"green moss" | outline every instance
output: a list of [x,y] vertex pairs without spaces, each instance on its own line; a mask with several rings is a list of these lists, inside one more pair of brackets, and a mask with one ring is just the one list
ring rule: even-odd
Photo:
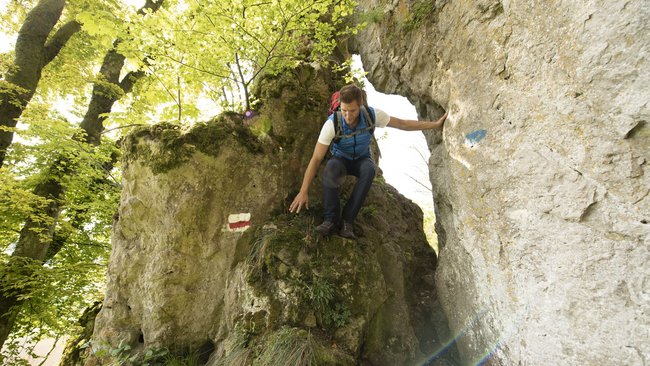
[[164,173],[188,161],[197,150],[211,156],[217,156],[221,148],[229,139],[233,139],[253,154],[258,154],[264,151],[263,146],[257,138],[247,127],[243,126],[238,116],[225,115],[205,123],[199,123],[185,133],[180,130],[180,126],[169,123],[162,123],[136,129],[128,135],[123,144],[126,160],[139,160],[151,168],[154,174]]
[[284,277],[278,271],[283,259],[276,255],[282,252],[285,256],[293,258],[297,256],[299,250],[306,244],[303,233],[294,226],[290,226],[269,232],[264,232],[262,228],[253,242],[247,261],[249,268],[249,276],[256,276],[253,278],[249,278],[249,281],[254,282],[258,279],[260,274],[269,274],[275,278]]
[[325,240],[314,233],[316,219],[308,215],[282,214],[274,217],[272,221],[279,229],[268,231],[260,230],[253,242],[247,262],[249,267],[248,283],[264,292],[276,293],[275,286],[280,282],[291,287],[291,293],[297,304],[287,308],[278,302],[276,309],[279,312],[289,312],[298,324],[311,313],[316,316],[317,324],[328,329],[334,329],[345,326],[351,317],[350,305],[343,300],[347,297],[338,289],[349,279],[346,275],[333,270],[333,262],[354,259],[359,261],[354,266],[355,270],[362,262],[358,254],[351,255],[348,251],[356,252],[355,247],[340,245],[345,240],[334,236]]
[[412,5],[410,11],[409,16],[403,24],[402,28],[405,32],[409,32],[414,30],[420,27],[428,16],[434,12],[435,8],[435,1],[425,0],[416,0]]
[[266,323],[268,314],[265,310],[261,310],[254,313],[247,313],[237,321],[242,331],[249,335],[259,334],[266,330]]
[[378,8],[374,8],[361,13],[360,16],[360,23],[374,24],[379,23],[384,20],[385,16],[385,12],[384,9]]
[[353,366],[357,364],[353,357],[342,352],[336,349],[319,345],[315,349],[315,357],[318,362],[313,365],[324,366]]
[[[374,260],[368,260],[369,256],[376,255],[370,243],[381,241],[380,233],[370,230],[363,235],[359,241],[352,241],[335,236],[323,238],[315,233],[315,226],[321,222],[319,215],[322,209],[313,201],[310,210],[295,214],[277,212],[268,219],[266,229],[260,227],[249,240],[251,250],[248,257],[248,282],[258,296],[268,299],[269,307],[265,323],[268,328],[254,335],[251,345],[267,344],[261,338],[279,324],[310,332],[314,336],[317,345],[313,350],[320,365],[341,365],[349,358],[350,364],[354,364],[353,353],[358,351],[359,337],[365,337],[361,326],[385,299],[386,294],[376,279],[381,277],[381,269]],[[259,331],[258,324],[255,320],[255,313],[247,317],[242,316],[249,326],[255,322],[255,332]],[[368,207],[365,214],[371,216],[380,209],[380,203]],[[360,223],[356,229],[365,229],[364,223]],[[334,342],[338,344],[337,349],[328,346]]]
[[251,131],[258,137],[269,134],[271,130],[272,126],[272,121],[267,115],[263,115],[258,118],[257,117],[251,127]]
[[364,218],[369,219],[375,216],[375,215],[377,211],[377,206],[373,204],[368,204],[370,205],[363,206],[360,211],[360,213]]

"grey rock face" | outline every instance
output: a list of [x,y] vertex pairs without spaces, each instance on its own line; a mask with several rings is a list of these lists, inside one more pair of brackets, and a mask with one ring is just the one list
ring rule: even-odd
[[[324,82],[312,76],[288,75],[286,84],[277,79],[264,95],[265,103],[257,122],[273,125],[273,138],[256,139],[237,117],[225,117],[182,133],[170,125],[158,125],[137,131],[125,143],[124,188],[112,239],[113,244],[105,302],[96,320],[91,349],[86,354],[86,365],[108,364],[130,358],[142,361],[147,352],[205,350],[202,365],[397,365],[421,363],[428,359],[431,365],[444,365],[457,359],[456,349],[443,347],[450,334],[436,294],[434,275],[437,260],[422,231],[422,211],[378,178],[356,225],[359,241],[318,237],[313,228],[320,223],[319,190],[316,182],[311,198],[312,209],[299,215],[287,213],[286,198],[292,198],[318,134],[328,93]],[[301,91],[300,85],[312,86]]]
[[355,41],[369,78],[378,90],[405,95],[415,104],[422,119],[434,119],[444,110],[451,112],[442,134],[426,134],[432,154],[430,165],[442,249],[436,279],[441,300],[465,362],[471,364],[488,357],[493,365],[592,365],[609,364],[642,365],[650,361],[650,179],[648,168],[650,157],[650,117],[649,4],[645,1],[541,2],[478,0],[474,1],[362,1],[362,7],[376,19]]

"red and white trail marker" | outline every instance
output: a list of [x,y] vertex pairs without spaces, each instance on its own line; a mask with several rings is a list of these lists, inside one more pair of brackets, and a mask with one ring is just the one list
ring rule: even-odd
[[229,215],[228,219],[227,230],[231,232],[244,232],[250,227],[251,223],[251,213],[240,213],[238,214],[233,214]]

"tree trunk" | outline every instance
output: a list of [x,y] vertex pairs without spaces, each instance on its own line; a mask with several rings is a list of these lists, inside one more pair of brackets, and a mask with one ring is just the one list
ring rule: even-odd
[[65,0],[41,0],[28,14],[20,30],[16,41],[14,66],[9,70],[6,76],[4,89],[0,94],[0,168],[3,165],[7,150],[13,139],[13,129],[24,109],[34,94],[40,78],[43,67],[53,60],[72,35],[80,30],[80,24],[74,20],[62,26],[49,41],[47,39],[60,17],[65,4]]
[[[49,220],[35,220],[29,217],[21,230],[19,239],[15,249],[8,263],[3,264],[7,271],[16,271],[22,276],[27,278],[31,276],[32,272],[30,264],[43,261],[53,237],[54,231],[60,210],[59,203],[59,197],[64,190],[58,178],[62,175],[55,172],[52,168],[47,180],[38,184],[34,191],[35,195],[49,199],[49,203],[40,214],[47,216]],[[19,299],[20,295],[30,290],[23,288],[19,290],[15,288],[0,288],[0,350],[9,335],[18,311],[17,305],[21,303]]]
[[[9,268],[20,268],[20,263],[24,263],[26,258],[30,260],[42,263],[47,259],[53,257],[66,243],[56,242],[56,248],[50,248],[52,243],[57,220],[63,204],[65,189],[61,183],[65,177],[75,174],[76,171],[68,157],[62,156],[56,160],[57,164],[51,168],[46,180],[38,184],[34,190],[34,194],[48,199],[50,204],[41,214],[50,219],[37,221],[28,218],[20,233],[20,237],[10,260]],[[91,100],[89,106],[80,126],[84,132],[84,136],[74,136],[78,140],[97,147],[100,143],[102,132],[104,128],[103,124],[114,103],[123,95],[114,93],[101,82],[94,84]],[[145,75],[143,71],[130,72],[120,81],[119,76],[124,64],[125,57],[117,52],[114,46],[106,55],[100,69],[100,78],[117,86],[125,93],[130,92],[137,79]],[[22,303],[19,299],[21,292],[0,288],[0,350],[4,344],[13,326],[18,309]],[[158,10],[163,1],[155,2],[148,0],[143,8],[137,12],[144,15],[144,9]],[[21,275],[29,276],[30,272],[28,268],[19,269]],[[119,39],[114,45],[119,45]]]
[[[80,140],[88,143],[94,146],[98,146],[100,142],[102,132],[104,127],[103,123],[115,102],[121,97],[112,89],[107,88],[102,82],[93,84],[92,96],[86,113],[80,125],[85,134]],[[100,69],[100,77],[103,82],[108,82],[115,85],[120,85],[119,76],[125,61],[125,57],[117,52],[114,46],[106,55]],[[124,80],[133,76],[131,73]],[[116,46],[120,42],[114,42]]]

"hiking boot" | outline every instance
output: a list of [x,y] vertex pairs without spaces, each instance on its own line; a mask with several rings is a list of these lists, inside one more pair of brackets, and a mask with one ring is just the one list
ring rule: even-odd
[[342,237],[350,239],[357,239],[353,231],[353,224],[343,221],[339,234]]
[[323,236],[329,236],[336,230],[336,226],[334,222],[328,221],[324,221],[323,223],[316,227],[316,231]]

